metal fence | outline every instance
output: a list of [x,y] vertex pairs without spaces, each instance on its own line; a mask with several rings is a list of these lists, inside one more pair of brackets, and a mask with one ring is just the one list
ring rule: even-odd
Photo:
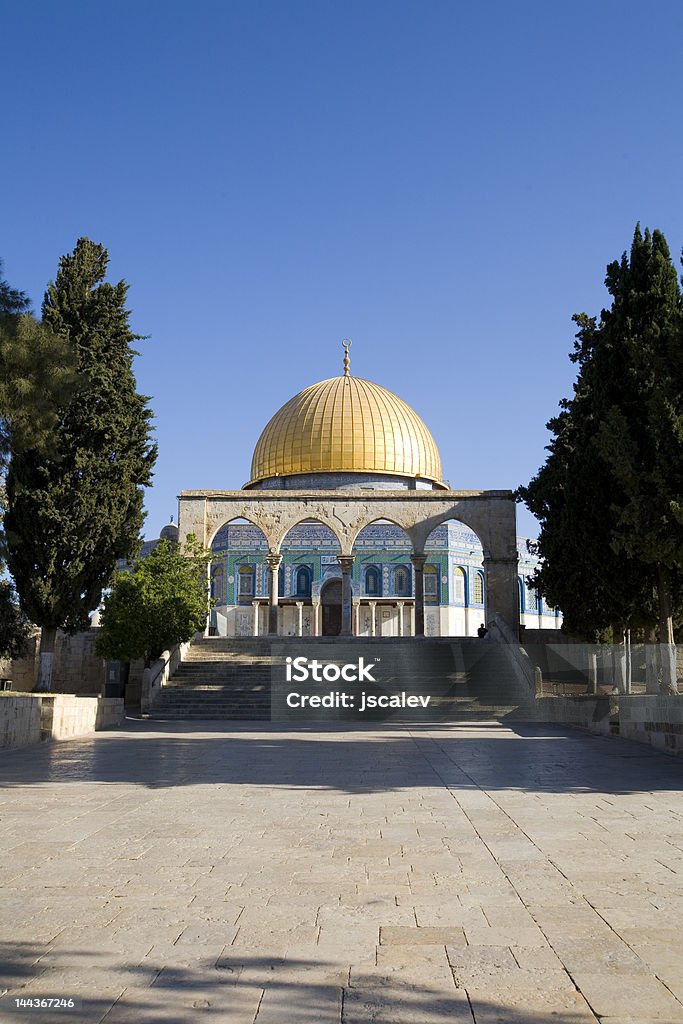
[[[616,693],[633,694],[659,693],[662,672],[660,644],[631,644],[627,642],[619,645],[577,644],[524,644],[524,649],[537,671],[537,691],[539,695],[579,696],[584,694],[601,695]],[[676,648],[677,674],[680,680],[683,676],[683,646]]]

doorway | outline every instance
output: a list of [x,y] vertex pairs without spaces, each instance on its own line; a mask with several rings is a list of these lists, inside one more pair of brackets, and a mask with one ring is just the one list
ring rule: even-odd
[[321,589],[322,621],[322,636],[337,636],[341,634],[342,611],[342,585],[340,579],[333,579],[326,582]]

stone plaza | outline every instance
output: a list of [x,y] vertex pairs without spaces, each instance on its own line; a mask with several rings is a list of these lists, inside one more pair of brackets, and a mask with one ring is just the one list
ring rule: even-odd
[[[269,723],[162,723],[128,719],[124,729],[0,754],[2,881],[1,1021],[60,1019],[91,1024],[229,1022],[233,1024],[547,1024],[642,1024],[683,1022],[683,955],[678,918],[683,908],[683,765],[679,759],[621,739],[593,736],[563,726],[489,722],[435,726],[319,727],[298,730]],[[11,999],[45,996],[82,999],[67,1015],[7,1010]]]

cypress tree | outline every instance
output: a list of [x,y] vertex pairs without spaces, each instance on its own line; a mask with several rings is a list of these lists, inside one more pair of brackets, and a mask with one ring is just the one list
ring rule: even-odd
[[77,390],[59,412],[59,428],[49,452],[29,446],[13,453],[7,480],[8,509],[5,522],[8,547],[8,564],[15,581],[23,610],[41,629],[41,667],[38,689],[49,689],[56,629],[72,633],[86,627],[89,612],[97,607],[119,558],[131,558],[137,553],[143,518],[143,487],[150,484],[157,448],[151,441],[150,413],[146,397],[137,393],[132,364],[136,336],[129,327],[130,314],[125,305],[128,286],[122,281],[114,285],[104,282],[109,255],[102,246],[82,237],[71,254],[61,258],[55,282],[48,286],[43,305],[43,324],[70,345],[79,374]]
[[532,511],[542,510],[539,550],[547,560],[539,575],[542,587],[558,580],[573,562],[581,567],[573,596],[578,603],[582,593],[590,611],[590,590],[585,586],[592,570],[596,580],[602,577],[602,616],[622,625],[639,619],[644,625],[658,620],[663,692],[676,693],[673,619],[680,592],[683,560],[683,306],[678,278],[663,234],[636,227],[630,253],[608,265],[605,282],[613,303],[598,319],[582,313],[574,317],[579,327],[573,360],[580,365],[574,399],[563,404],[563,413],[548,425],[555,434],[548,461],[528,487],[519,492]]

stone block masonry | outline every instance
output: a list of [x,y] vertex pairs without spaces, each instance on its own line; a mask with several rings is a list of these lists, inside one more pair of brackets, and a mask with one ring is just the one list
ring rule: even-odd
[[122,725],[125,717],[123,700],[118,698],[82,697],[61,694],[39,695],[0,694],[0,748],[22,747],[37,744],[44,739],[67,739],[84,736],[96,731]]

